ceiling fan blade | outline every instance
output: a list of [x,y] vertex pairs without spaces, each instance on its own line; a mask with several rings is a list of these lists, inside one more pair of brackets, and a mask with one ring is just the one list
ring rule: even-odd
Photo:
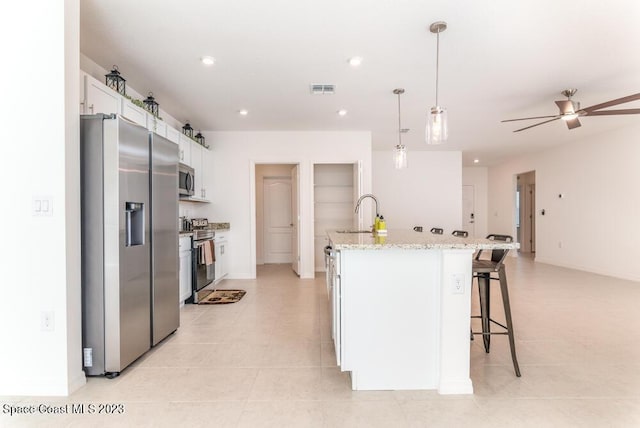
[[523,120],[538,119],[551,118],[555,118],[559,116],[557,115],[550,115],[546,116],[530,117],[525,118],[511,119],[505,120],[500,121],[502,122],[510,122]]
[[569,100],[566,100],[562,101],[555,101],[556,105],[559,107],[561,114],[566,114],[573,113],[575,112],[574,107],[575,109],[573,102]]
[[620,109],[616,110],[609,110],[595,111],[591,111],[586,113],[585,116],[611,115],[637,114],[640,114],[640,109]]
[[540,122],[536,124],[523,128],[514,131],[512,132],[517,132],[521,131],[544,124],[560,119],[560,116],[558,116],[546,121]]
[[580,123],[578,118],[576,116],[576,118],[568,120],[566,120],[566,123],[569,130],[570,128],[570,130],[581,126],[581,123]]
[[637,100],[640,100],[640,92],[635,94],[631,95],[613,100],[599,104],[581,109],[591,114],[592,111],[601,109],[621,104]]

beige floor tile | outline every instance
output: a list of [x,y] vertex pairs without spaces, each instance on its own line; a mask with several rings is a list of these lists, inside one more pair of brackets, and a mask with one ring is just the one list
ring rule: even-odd
[[253,400],[319,400],[321,396],[322,386],[322,374],[321,370],[318,366],[317,368],[286,368],[278,369],[274,368],[260,369],[248,399]]
[[[517,258],[506,261],[516,336],[516,347],[523,377],[515,377],[506,336],[493,336],[490,354],[485,354],[480,336],[470,343],[470,370],[475,396],[442,396],[433,391],[352,391],[349,374],[337,368],[330,329],[329,310],[324,279],[320,274],[315,280],[299,279],[288,266],[271,265],[258,267],[258,280],[225,280],[222,288],[246,289],[248,294],[237,304],[216,306],[186,305],[182,308],[180,329],[129,367],[117,379],[89,378],[85,386],[69,397],[1,397],[0,403],[125,403],[127,411],[123,418],[103,416],[61,415],[54,417],[8,418],[0,413],[0,426],[115,426],[199,426],[392,427],[418,426],[565,427],[640,427],[640,284],[534,262],[530,259]],[[494,317],[502,317],[499,287],[492,287],[492,305]],[[473,295],[472,308],[477,311],[477,294]]]
[[324,412],[325,426],[335,428],[345,427],[352,428],[386,428],[390,427],[399,428],[410,426],[399,403],[393,399],[389,401],[324,401]]
[[324,427],[323,407],[321,401],[249,401],[246,405],[242,413],[240,421],[237,426],[240,428],[267,428],[271,427],[276,428],[286,427],[305,428]]

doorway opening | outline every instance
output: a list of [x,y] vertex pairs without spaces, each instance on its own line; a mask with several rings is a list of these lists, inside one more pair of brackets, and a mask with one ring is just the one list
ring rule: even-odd
[[[295,274],[299,275],[299,238],[298,169],[298,164],[255,164],[256,248],[256,265],[262,265],[285,264],[290,265]],[[265,270],[257,270],[257,274]]]
[[515,207],[516,217],[515,215],[517,242],[521,243],[518,252],[524,255],[535,255],[536,244],[535,205],[535,171],[518,174],[516,177],[517,184],[516,185]]
[[354,211],[355,203],[361,194],[362,171],[361,162],[339,164],[335,163],[319,164],[314,164],[313,178],[314,182],[314,264],[315,272],[325,272],[325,260],[324,249],[329,243],[326,231],[333,230],[361,229],[363,210],[357,215]]

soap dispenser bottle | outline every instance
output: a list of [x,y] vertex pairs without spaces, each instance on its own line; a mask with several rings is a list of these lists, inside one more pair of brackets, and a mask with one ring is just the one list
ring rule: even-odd
[[376,215],[374,223],[374,231],[380,230],[379,229],[380,221],[380,217],[378,213],[376,213]]
[[387,227],[386,226],[386,221],[384,220],[384,216],[380,215],[378,226],[378,231],[386,231]]

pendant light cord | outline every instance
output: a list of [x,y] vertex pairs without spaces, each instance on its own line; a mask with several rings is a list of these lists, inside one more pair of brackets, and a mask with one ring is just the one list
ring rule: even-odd
[[400,100],[400,93],[398,93],[398,129],[399,145],[402,146],[401,137],[401,119]]
[[436,68],[436,92],[435,96],[436,100],[436,106],[439,106],[438,101],[438,93],[439,73],[439,38],[440,30],[438,30],[437,34],[436,32],[437,38],[437,47]]

